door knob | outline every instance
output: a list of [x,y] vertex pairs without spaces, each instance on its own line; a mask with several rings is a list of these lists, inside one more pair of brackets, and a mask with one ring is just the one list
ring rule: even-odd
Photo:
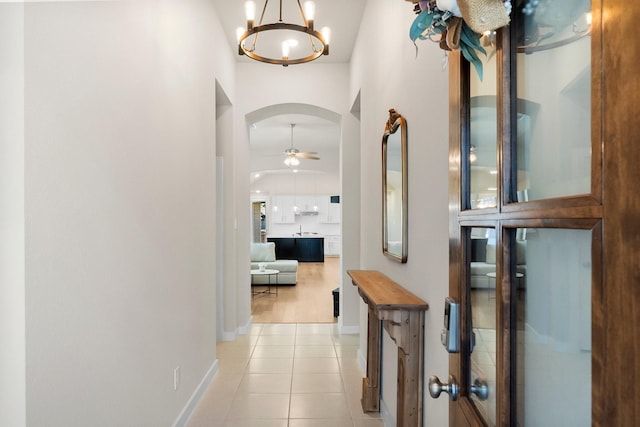
[[489,395],[489,389],[486,379],[476,378],[470,388],[471,393],[475,394],[480,401],[487,400]]
[[455,378],[453,375],[449,375],[448,381],[447,385],[442,383],[437,376],[431,376],[428,382],[429,392],[432,398],[438,398],[442,392],[449,394],[450,399],[453,401],[457,400],[459,389],[459,387]]

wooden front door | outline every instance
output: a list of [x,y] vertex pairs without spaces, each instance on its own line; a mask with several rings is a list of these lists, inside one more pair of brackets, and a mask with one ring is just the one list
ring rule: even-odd
[[640,45],[633,34],[640,23],[640,5],[622,0],[556,0],[526,16],[516,6],[510,26],[495,34],[495,48],[484,61],[484,76],[482,80],[457,53],[450,56],[450,298],[460,304],[460,349],[450,355],[450,375],[459,388],[455,401],[450,395],[450,426],[632,426],[640,420],[640,197]]

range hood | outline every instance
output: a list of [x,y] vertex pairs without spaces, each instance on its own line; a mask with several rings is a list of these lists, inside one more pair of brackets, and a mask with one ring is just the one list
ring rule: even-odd
[[313,211],[299,211],[295,212],[295,215],[306,216],[314,216],[319,214],[319,212],[317,211]]

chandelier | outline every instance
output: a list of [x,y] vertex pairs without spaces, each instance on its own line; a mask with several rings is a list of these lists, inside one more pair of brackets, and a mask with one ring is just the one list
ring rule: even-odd
[[[329,45],[330,31],[328,27],[323,27],[320,32],[314,29],[315,4],[311,1],[306,1],[303,8],[299,0],[295,0],[301,17],[301,24],[295,23],[288,23],[283,21],[283,0],[279,0],[279,11],[277,21],[270,23],[264,23],[265,15],[269,0],[265,0],[258,23],[254,26],[256,14],[256,4],[252,1],[246,1],[245,8],[247,23],[246,29],[241,27],[237,29],[238,47],[238,55],[245,55],[252,59],[262,62],[286,66],[293,64],[299,64],[309,62],[329,53]],[[307,46],[304,53],[300,55],[292,55],[292,51],[303,49],[303,45]],[[258,49],[259,38],[261,39],[260,48]],[[274,12],[276,8],[271,8],[270,12]],[[279,47],[274,49],[274,45]]]

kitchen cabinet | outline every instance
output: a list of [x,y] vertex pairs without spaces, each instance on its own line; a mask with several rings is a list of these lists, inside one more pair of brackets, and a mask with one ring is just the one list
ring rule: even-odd
[[276,259],[298,260],[296,245],[296,238],[268,238],[267,241],[275,243],[275,251]]
[[338,235],[325,235],[324,248],[325,256],[339,256],[341,253],[341,237]]
[[330,203],[330,196],[322,196],[318,198],[319,214],[319,223],[340,223],[341,219],[341,207],[340,203]]
[[296,248],[298,261],[305,262],[324,262],[324,238],[296,238]]
[[271,209],[272,223],[284,224],[289,223],[295,223],[294,202],[294,198],[291,196],[283,196],[279,195],[272,197],[272,207]]
[[275,247],[276,259],[293,259],[302,262],[324,262],[324,237],[269,237],[267,241],[275,243]]

